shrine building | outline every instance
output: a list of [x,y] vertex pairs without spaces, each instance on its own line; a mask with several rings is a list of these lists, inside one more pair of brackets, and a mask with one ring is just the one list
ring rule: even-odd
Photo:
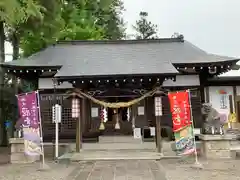
[[[154,101],[154,96],[144,96],[157,87],[162,90],[162,115],[161,120],[162,136],[171,136],[168,132],[172,127],[172,122],[168,99],[166,95],[170,91],[176,91],[190,89],[191,95],[192,112],[195,128],[200,128],[202,124],[201,109],[201,104],[208,101],[209,98],[206,92],[206,87],[211,85],[211,79],[216,76],[229,70],[238,68],[236,64],[240,59],[235,58],[210,54],[204,51],[185,40],[181,36],[178,38],[151,39],[145,40],[123,40],[109,41],[105,40],[89,41],[60,41],[33,55],[27,58],[1,64],[5,71],[14,75],[21,79],[25,79],[36,84],[40,92],[40,98],[41,112],[43,127],[44,141],[51,141],[54,139],[55,127],[52,121],[52,107],[56,102],[62,106],[62,121],[59,126],[59,133],[60,141],[75,141],[77,121],[72,112],[72,99],[67,92],[74,89],[85,94],[85,96],[78,96],[81,98],[79,107],[80,117],[80,128],[82,133],[82,137],[81,141],[85,142],[92,141],[97,141],[98,136],[112,136],[121,135],[132,136],[135,128],[154,127],[156,124]],[[139,99],[128,107],[125,106],[117,108],[105,107],[98,101],[107,102],[110,107],[111,103],[122,102],[130,102],[135,99]]]

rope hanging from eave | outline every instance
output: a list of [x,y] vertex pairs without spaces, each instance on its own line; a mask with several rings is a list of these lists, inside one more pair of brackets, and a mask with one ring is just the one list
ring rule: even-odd
[[100,105],[104,107],[112,108],[116,108],[117,110],[117,108],[128,107],[133,105],[139,102],[147,97],[151,96],[156,92],[157,88],[154,89],[146,93],[140,97],[127,102],[120,102],[112,103],[99,100],[83,92],[79,89],[76,88],[75,90],[74,88],[74,92],[79,94],[89,99],[95,103]]
[[[68,96],[68,97],[72,95],[76,96],[80,98],[81,98],[81,96],[85,97],[89,99],[95,103],[100,105],[104,107],[113,108],[114,108],[129,107],[139,102],[147,97],[152,96],[158,91],[160,90],[162,94],[166,95],[169,94],[164,92],[164,91],[161,91],[160,87],[157,87],[152,90],[146,93],[140,97],[127,102],[120,102],[112,103],[99,100],[81,91],[80,89],[76,88],[72,91],[67,92]],[[199,88],[191,88],[193,89],[188,89],[191,90],[195,90]],[[165,89],[165,91],[166,91],[169,92],[170,90]],[[180,91],[176,91],[176,92],[180,92],[185,90],[181,90]]]

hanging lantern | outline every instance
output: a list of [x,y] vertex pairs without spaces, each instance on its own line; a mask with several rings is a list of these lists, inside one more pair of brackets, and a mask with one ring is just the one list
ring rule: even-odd
[[100,125],[99,130],[104,130],[105,129],[104,122],[104,108],[101,108],[100,111],[100,121],[101,121]]
[[74,97],[73,99],[72,97],[72,118],[78,118],[80,115],[80,106],[79,99]]

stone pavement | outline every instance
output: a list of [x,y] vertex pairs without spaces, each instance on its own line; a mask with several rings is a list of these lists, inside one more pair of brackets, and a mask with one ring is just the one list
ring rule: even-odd
[[164,173],[159,166],[157,161],[149,160],[117,160],[115,161],[106,161],[88,162],[79,164],[76,168],[68,177],[68,179],[77,180],[166,180]]
[[10,164],[0,165],[0,180],[61,180],[66,179],[69,174],[74,170],[76,166],[75,165],[71,165],[67,167],[63,164],[57,164],[53,162],[47,162],[49,169],[44,171],[39,171],[41,163],[25,164]]
[[203,160],[199,160],[202,165],[203,169],[199,169],[194,167],[193,165],[195,160],[191,159],[186,159],[188,160],[161,160],[161,162],[159,165],[164,172],[165,172],[167,180],[240,180],[240,169],[239,171],[240,164],[240,160],[230,160],[226,159],[218,160],[212,160],[207,161]]
[[200,160],[203,166],[203,169],[197,169],[192,167],[194,161],[188,158],[184,160],[168,159],[158,161],[152,160],[123,160],[107,161],[85,162],[72,163],[67,166],[67,164],[57,164],[53,162],[47,162],[50,169],[46,171],[39,171],[40,163],[28,164],[21,164],[17,165],[5,164],[0,164],[0,180],[71,180],[210,180],[240,180],[240,160],[218,160],[210,161]]

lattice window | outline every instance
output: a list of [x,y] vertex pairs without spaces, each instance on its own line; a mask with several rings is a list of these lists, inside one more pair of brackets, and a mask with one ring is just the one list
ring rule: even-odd
[[56,96],[53,94],[40,94],[40,100],[41,112],[43,128],[43,132],[44,136],[48,141],[52,141],[54,139],[55,129],[55,125],[52,121],[52,106],[56,103],[62,106],[62,121],[59,125],[59,132],[60,140],[63,139],[75,138],[75,132],[76,124],[75,120],[72,119],[71,114],[71,100],[65,98],[65,94],[57,94]]

